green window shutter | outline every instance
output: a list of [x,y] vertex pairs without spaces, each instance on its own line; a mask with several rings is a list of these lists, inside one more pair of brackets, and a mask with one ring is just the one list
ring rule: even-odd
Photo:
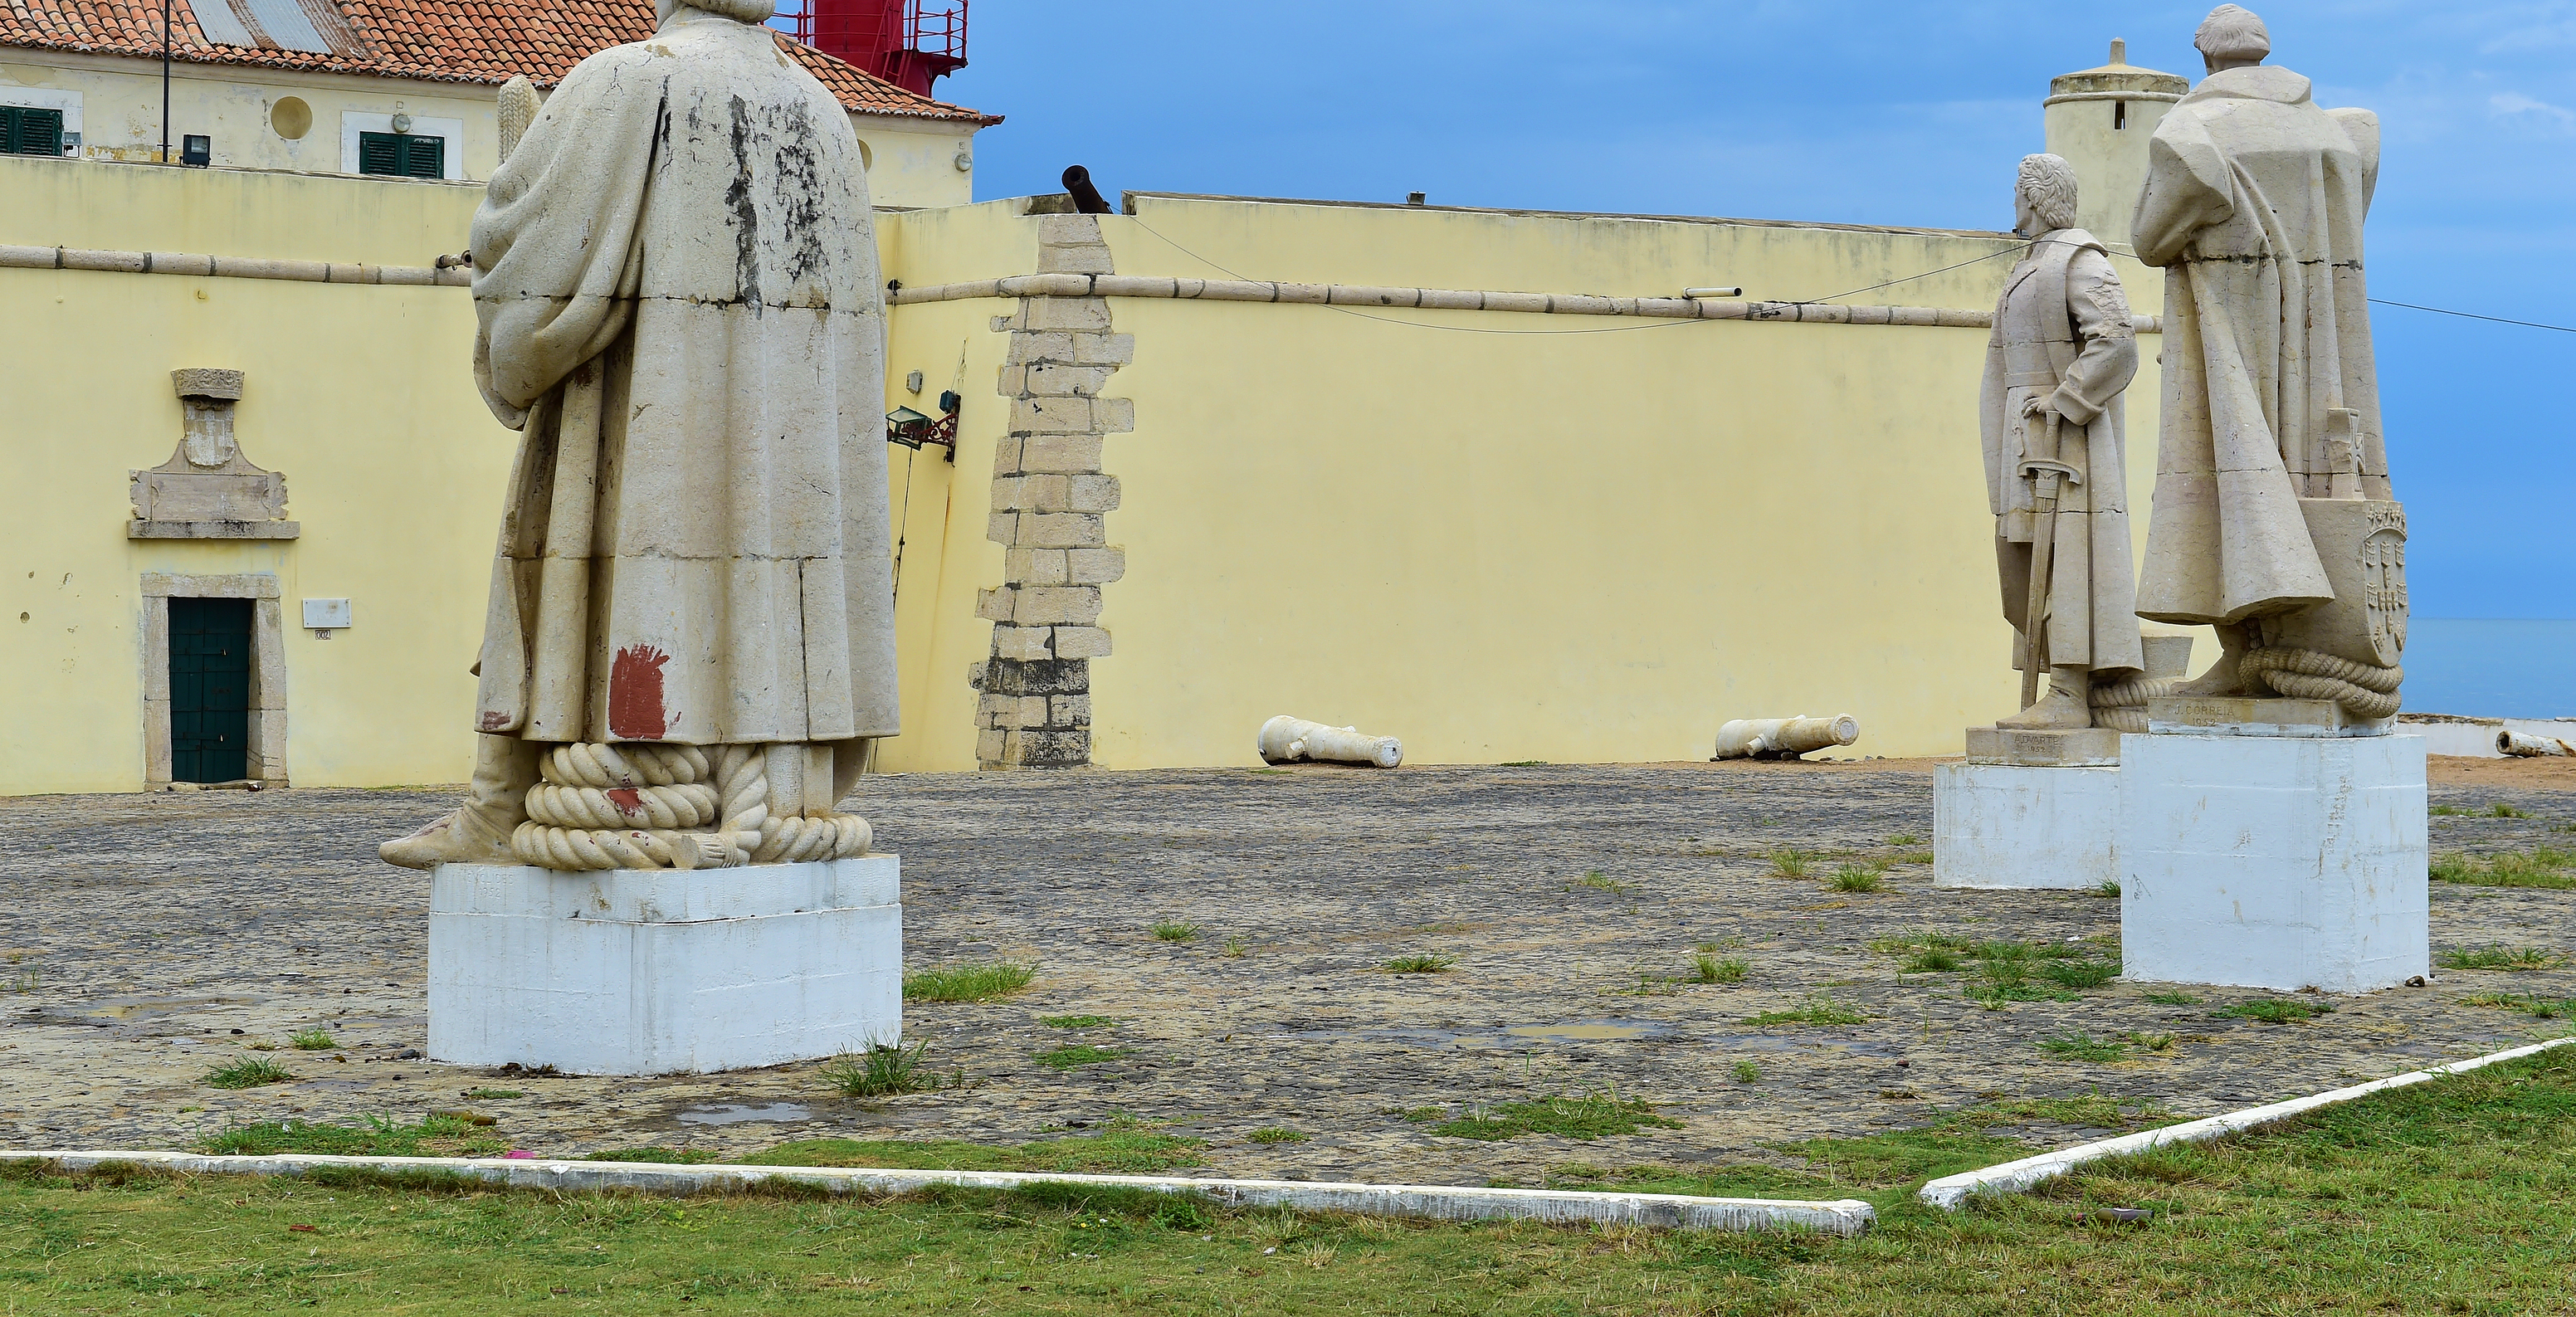
[[408,134],[360,132],[359,169],[360,174],[435,179],[444,178],[444,139],[440,137]]
[[445,141],[441,137],[412,135],[406,138],[402,172],[411,177],[437,179],[444,177],[443,156]]
[[62,152],[62,112],[58,110],[10,106],[0,108],[0,154],[19,154],[61,156]]
[[359,173],[367,175],[393,175],[399,173],[400,143],[402,139],[392,134],[361,132],[359,146]]

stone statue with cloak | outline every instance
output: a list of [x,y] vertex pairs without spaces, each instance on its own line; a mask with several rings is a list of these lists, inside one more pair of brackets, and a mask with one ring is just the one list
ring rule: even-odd
[[872,741],[898,731],[882,390],[885,321],[861,150],[842,105],[776,44],[772,0],[660,0],[655,36],[593,54],[571,71],[507,152],[472,223],[477,378],[492,413],[523,436],[506,498],[477,676],[478,761],[460,808],[380,850],[389,863],[424,869],[445,862],[531,864],[555,869],[692,868],[847,857],[868,850],[868,825],[834,808],[862,771]]
[[[1982,435],[2005,618],[2016,628],[2016,661],[2046,679],[2033,704],[1996,725],[2008,729],[2075,730],[2095,725],[2095,683],[2123,683],[2143,668],[2143,648],[2136,622],[2121,397],[2138,367],[2137,343],[2124,291],[2102,243],[2074,223],[2078,197],[2073,168],[2056,155],[2033,155],[2022,161],[2016,188],[2016,232],[2032,239],[2025,256],[2009,273],[1997,305],[1981,393]],[[2037,654],[2028,642],[2034,621],[2039,629]],[[2044,536],[2051,553],[2035,552]]]
[[2167,271],[2160,455],[2137,612],[2156,621],[2214,626],[2222,646],[2220,662],[2176,695],[2288,695],[2333,700],[2359,719],[2394,715],[2407,611],[2403,566],[2405,517],[2391,490],[2376,383],[2363,265],[2363,227],[2379,164],[2379,123],[2368,110],[2318,108],[2306,77],[2261,62],[2271,52],[2267,30],[2252,12],[2224,4],[2197,32],[2209,75],[2164,116],[2149,145],[2149,176],[2132,226],[2137,257]]

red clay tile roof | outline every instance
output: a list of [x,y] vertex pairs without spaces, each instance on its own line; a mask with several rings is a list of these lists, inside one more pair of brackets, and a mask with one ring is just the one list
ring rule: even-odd
[[[175,59],[197,64],[228,64],[496,85],[521,72],[541,86],[552,86],[581,59],[601,49],[646,38],[657,27],[654,0],[306,0],[335,7],[363,49],[348,54],[218,45],[205,38],[190,5],[224,0],[172,0]],[[157,58],[161,51],[160,0],[0,0],[0,46]],[[779,42],[852,110],[998,124],[998,117],[917,95],[782,35]]]

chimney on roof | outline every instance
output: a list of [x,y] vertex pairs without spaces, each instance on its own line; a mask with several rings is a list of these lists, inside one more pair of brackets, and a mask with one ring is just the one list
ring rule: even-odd
[[815,48],[917,94],[928,96],[936,79],[965,66],[967,0],[806,0],[803,13],[795,14],[795,36]]

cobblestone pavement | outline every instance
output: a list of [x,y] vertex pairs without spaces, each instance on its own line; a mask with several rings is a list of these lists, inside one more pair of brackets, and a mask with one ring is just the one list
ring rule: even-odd
[[[508,1076],[424,1062],[424,877],[376,863],[372,847],[442,808],[450,793],[328,790],[0,800],[0,1147],[179,1147],[235,1121],[396,1117],[471,1105],[518,1146],[549,1156],[658,1143],[736,1155],[784,1139],[827,1135],[1021,1141],[1130,1114],[1206,1140],[1212,1172],[1447,1183],[1528,1182],[1550,1165],[1778,1160],[1780,1141],[1919,1125],[1980,1098],[2085,1094],[2148,1098],[2187,1116],[2308,1092],[2563,1032],[2565,1023],[2462,1001],[2483,989],[2576,996],[2576,970],[2441,973],[2435,985],[2350,999],[2311,1023],[2268,1024],[2212,1014],[2258,993],[2199,988],[2197,1005],[2150,1002],[2155,986],[2113,982],[2068,1001],[1981,1007],[1956,973],[1906,973],[1872,941],[1922,932],[2116,948],[2119,902],[2082,894],[1938,892],[1919,856],[1932,816],[1922,765],[1790,765],[1157,771],[868,778],[856,802],[904,861],[908,964],[1034,961],[1035,985],[1002,1003],[910,1006],[907,1031],[966,1086],[885,1101],[836,1097],[808,1064],[718,1076],[643,1080]],[[1547,1136],[1484,1143],[1437,1136],[1402,1113],[1605,1091],[1650,1101],[1684,1127],[1580,1142]],[[2435,850],[2530,850],[2576,822],[2566,778],[2493,766],[2433,792],[2436,804],[2517,806],[2531,818],[2435,817]],[[2576,892],[2433,886],[2433,945],[2576,947]],[[203,1086],[200,1074],[265,1042],[296,1080],[234,1093]],[[2071,1061],[2037,1044],[2069,1035],[2175,1035],[2162,1051],[2130,1046],[2116,1062]],[[1754,1027],[1745,1020],[1824,995],[1867,1016],[1859,1025]],[[1701,943],[1751,965],[1739,985],[1680,983]],[[1844,859],[1892,861],[1883,891],[1836,893],[1823,876]],[[1059,1072],[1033,1058],[1075,1040],[1126,1053],[1120,1060]],[[1773,875],[1772,852],[1839,852],[1801,879]],[[1410,954],[1454,957],[1448,973],[1393,974],[1382,963]],[[286,1050],[287,1033],[320,1026],[338,1037],[336,1052]],[[1106,1015],[1115,1023],[1073,1034],[1039,1022],[1054,1015]],[[1245,1136],[1272,1125],[1309,1133],[1305,1143],[1255,1144]],[[1195,924],[1195,941],[1157,941],[1154,921]],[[2083,1132],[2043,1125],[2010,1132],[2057,1144]],[[467,1088],[521,1089],[517,1100],[467,1102]]]

